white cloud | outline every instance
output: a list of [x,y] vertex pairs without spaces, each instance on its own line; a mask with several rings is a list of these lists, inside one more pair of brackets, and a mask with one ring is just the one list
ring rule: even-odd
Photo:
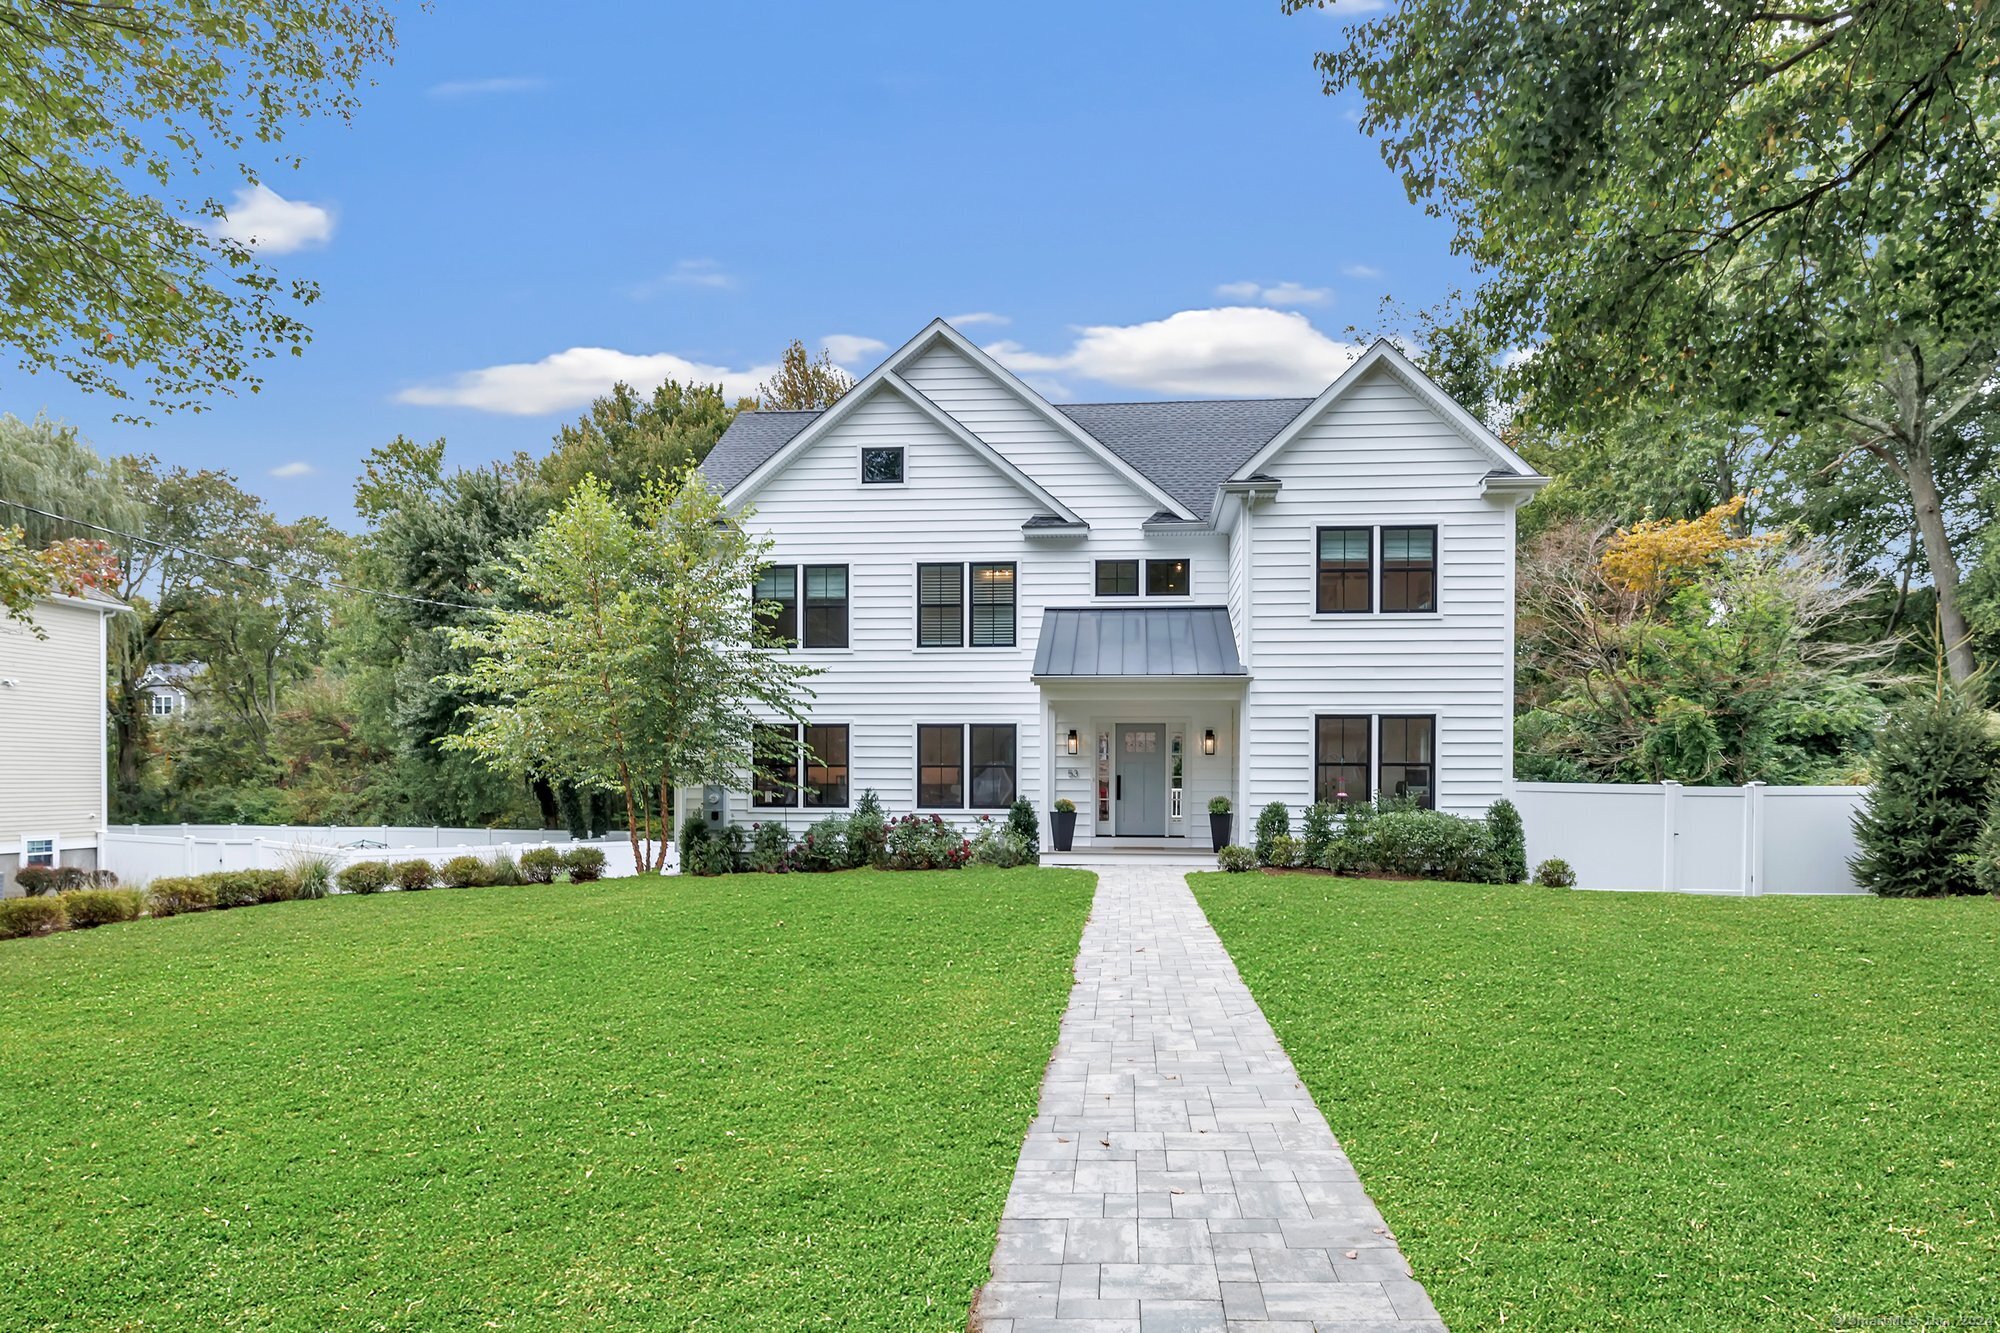
[[496,95],[504,95],[538,91],[546,87],[548,80],[539,76],[501,76],[476,79],[439,82],[427,90],[429,97],[447,100]]
[[675,287],[693,287],[715,290],[730,290],[737,286],[737,277],[725,270],[713,258],[681,259],[667,272],[633,287],[630,294],[635,301],[652,299]]
[[1177,312],[1165,318],[1133,325],[1082,327],[1069,350],[1052,354],[1035,352],[1011,342],[994,343],[986,350],[1019,374],[1066,373],[1108,384],[1158,392],[1203,396],[1316,394],[1341,373],[1362,349],[1327,337],[1297,312],[1238,306]]
[[331,240],[335,225],[333,213],[324,206],[307,202],[288,200],[261,182],[239,190],[224,216],[209,223],[214,234],[270,253],[287,253],[311,246],[322,245]]
[[268,474],[275,478],[297,478],[312,475],[317,471],[311,464],[303,460],[294,460],[270,469]]
[[669,378],[686,383],[719,383],[728,399],[754,395],[760,383],[773,377],[779,368],[772,364],[739,370],[696,362],[671,353],[635,354],[606,348],[574,347],[533,362],[504,364],[463,372],[443,380],[409,387],[395,395],[398,402],[420,406],[453,407],[511,415],[543,415],[584,406],[622,380],[645,391]]
[[984,311],[975,311],[946,317],[945,322],[955,327],[962,328],[970,326],[985,325],[1003,326],[1011,323],[1011,318],[1002,314]]
[[1384,276],[1382,269],[1366,264],[1351,264],[1342,266],[1341,271],[1345,276],[1358,279],[1376,279]]
[[1297,283],[1288,281],[1267,285],[1252,281],[1224,283],[1215,288],[1215,294],[1227,300],[1256,303],[1271,306],[1292,307],[1324,303],[1332,293],[1326,288],[1309,288]]
[[842,334],[831,334],[824,337],[822,344],[836,364],[849,367],[874,353],[886,351],[888,345],[880,340],[860,335]]

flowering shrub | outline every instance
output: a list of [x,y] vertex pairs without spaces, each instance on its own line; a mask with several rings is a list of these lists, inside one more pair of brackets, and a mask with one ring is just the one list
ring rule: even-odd
[[889,868],[900,870],[952,869],[963,867],[970,857],[970,846],[966,839],[939,816],[910,814],[893,821],[889,826],[887,850]]
[[749,870],[765,873],[779,873],[787,870],[792,851],[790,836],[785,824],[772,820],[759,823],[753,826],[746,858]]
[[851,856],[849,821],[841,816],[832,815],[821,819],[811,826],[791,850],[787,861],[792,870],[810,873],[835,871],[850,868]]
[[982,816],[969,844],[969,858],[973,863],[1004,868],[1010,868],[1038,861],[1037,854],[1023,835],[1010,823],[1004,826],[995,823],[990,816]]

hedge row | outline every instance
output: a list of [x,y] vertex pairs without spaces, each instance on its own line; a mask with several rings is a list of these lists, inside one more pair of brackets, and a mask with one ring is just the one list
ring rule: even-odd
[[0,938],[15,938],[45,934],[67,929],[80,929],[136,919],[144,908],[144,895],[137,890],[110,888],[84,888],[66,892],[0,900]]
[[1374,873],[1398,877],[1474,883],[1517,883],[1527,878],[1524,829],[1516,808],[1507,800],[1496,801],[1483,819],[1471,819],[1388,800],[1378,803],[1315,804],[1307,811],[1302,828],[1295,837],[1289,807],[1278,801],[1266,806],[1258,815],[1254,848],[1229,847],[1217,855],[1224,870],[1245,871],[1259,865],[1275,868],[1314,867],[1338,874]]
[[741,872],[770,873],[817,873],[866,868],[901,870],[957,869],[969,864],[1009,867],[1039,862],[1039,819],[1026,800],[1013,802],[1004,823],[983,815],[969,838],[938,815],[909,814],[891,820],[873,789],[862,792],[851,814],[825,816],[795,838],[785,824],[775,821],[759,822],[747,830],[733,824],[715,830],[698,815],[684,821],[678,842],[681,873],[702,876]]
[[32,897],[95,888],[116,888],[120,878],[111,870],[88,870],[74,866],[26,866],[15,871],[15,880],[25,895]]

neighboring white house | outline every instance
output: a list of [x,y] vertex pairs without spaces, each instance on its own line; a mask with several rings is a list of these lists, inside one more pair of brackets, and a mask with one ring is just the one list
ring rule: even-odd
[[1515,509],[1546,481],[1388,344],[1375,344],[1317,399],[1053,405],[941,320],[926,327],[827,411],[740,414],[704,464],[705,475],[775,543],[759,595],[785,604],[782,629],[825,674],[812,681],[810,764],[794,789],[730,795],[730,818],[804,823],[875,788],[892,814],[932,810],[958,820],[1002,809],[1018,794],[1045,813],[1058,796],[1076,801],[1078,846],[1115,838],[1206,840],[1208,799],[1230,797],[1242,839],[1261,804],[1403,792],[1442,809],[1476,814],[1505,792],[1511,774]]
[[147,696],[147,712],[152,718],[161,719],[184,716],[192,700],[192,686],[205,670],[204,664],[198,663],[151,664],[137,681],[138,689]]
[[0,785],[0,894],[18,894],[13,873],[23,865],[76,865],[95,869],[100,835],[108,813],[106,698],[107,617],[125,609],[123,602],[92,591],[80,597],[51,596],[36,600],[32,613],[45,638],[17,620],[0,615]]

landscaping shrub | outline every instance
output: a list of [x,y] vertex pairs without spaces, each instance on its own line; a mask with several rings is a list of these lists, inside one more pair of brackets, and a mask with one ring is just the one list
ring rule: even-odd
[[1524,825],[1518,810],[1511,801],[1503,798],[1494,802],[1488,809],[1486,823],[1497,865],[1498,882],[1517,884],[1527,879],[1527,866]]
[[561,853],[551,846],[527,849],[520,856],[518,865],[521,879],[528,884],[551,884],[561,864]]
[[1976,842],[1984,823],[1999,751],[1984,714],[1956,690],[1946,689],[1909,701],[1891,715],[1874,752],[1875,779],[1864,807],[1853,822],[1860,853],[1849,863],[1859,884],[1882,896],[1930,896],[1978,892]]
[[147,889],[147,906],[151,916],[158,918],[214,909],[216,905],[215,885],[205,877],[167,877],[154,880]]
[[[743,842],[742,830],[732,825],[722,831],[711,831],[704,826],[701,835],[692,839],[684,839],[681,845],[681,873],[702,876],[712,876],[732,873],[736,868],[736,845]],[[736,836],[729,836],[732,829]]]
[[484,886],[491,882],[489,878],[490,868],[486,861],[474,854],[463,854],[448,859],[438,870],[438,879],[443,886],[455,888]]
[[55,868],[54,888],[58,892],[67,892],[92,887],[94,873],[78,866],[60,866]]
[[1354,858],[1349,870],[1373,870],[1390,876],[1466,882],[1497,882],[1501,870],[1485,823],[1422,808],[1396,808],[1350,826],[1351,832],[1343,835],[1342,850]]
[[524,882],[519,865],[514,856],[504,850],[495,850],[485,860],[486,884],[498,886],[518,886]]
[[1546,858],[1537,866],[1534,873],[1534,884],[1545,887],[1568,888],[1574,887],[1576,881],[1575,872],[1567,862],[1559,858]]
[[1318,866],[1337,833],[1337,811],[1331,803],[1315,802],[1306,810],[1298,850],[1299,863]]
[[1010,805],[1007,818],[1007,828],[1019,838],[1027,853],[1026,859],[1039,862],[1039,819],[1034,807],[1025,799],[1018,799]]
[[1248,872],[1257,866],[1259,860],[1252,848],[1236,844],[1224,846],[1217,853],[1217,859],[1220,869],[1234,873]]
[[369,894],[380,892],[391,882],[392,872],[388,863],[376,860],[368,860],[353,863],[341,869],[336,877],[341,892],[353,894]]
[[563,856],[563,865],[572,883],[594,882],[601,879],[606,862],[606,856],[603,850],[594,846],[583,845],[571,847]]
[[58,871],[56,867],[28,866],[16,870],[15,880],[27,897],[36,897],[55,892],[57,888]]
[[422,858],[411,858],[395,863],[391,869],[392,880],[398,887],[406,891],[417,891],[429,889],[437,882],[436,868],[429,860]]
[[291,901],[299,897],[299,885],[297,879],[288,869],[261,869],[244,873],[250,874],[255,894],[254,901],[258,903],[271,903]]
[[1232,805],[1229,797],[1218,795],[1210,799],[1207,806],[1208,814],[1213,815],[1225,815],[1231,813]]
[[1052,807],[1055,812],[1067,814],[1076,813],[1077,809],[1075,802],[1071,798],[1063,797],[1054,801]]
[[888,848],[888,863],[891,868],[901,870],[954,869],[962,867],[969,858],[970,850],[967,840],[939,816],[910,814],[893,821],[889,827]]
[[66,912],[68,924],[75,928],[86,928],[137,919],[144,907],[144,896],[137,890],[109,888],[88,888],[61,895],[61,902]]
[[1036,862],[1038,857],[1024,836],[1014,827],[1012,819],[1005,825],[996,823],[989,817],[982,817],[969,843],[969,858],[973,863],[1004,868],[1010,868]]
[[828,872],[847,869],[852,865],[848,819],[837,815],[829,815],[811,825],[790,851],[788,863],[793,870],[808,873]]
[[884,868],[888,862],[888,820],[878,794],[871,788],[862,792],[849,818],[848,835],[849,862],[853,868]]
[[746,858],[749,870],[764,873],[780,873],[786,870],[792,850],[790,835],[785,825],[775,820],[767,820],[753,826]]
[[287,871],[295,884],[295,898],[315,900],[325,898],[333,891],[337,881],[338,869],[336,859],[325,853],[300,847],[287,856]]
[[88,888],[109,889],[117,888],[120,883],[120,878],[115,872],[107,868],[102,868],[89,872],[84,887]]
[[1259,859],[1264,865],[1275,868],[1288,868],[1301,863],[1301,843],[1287,833],[1273,836],[1267,839],[1260,838]]
[[0,899],[0,938],[18,938],[44,934],[64,929],[69,923],[65,905],[61,897],[44,893],[9,899]]
[[1273,864],[1274,840],[1280,836],[1289,838],[1291,830],[1290,812],[1288,806],[1281,802],[1273,802],[1266,805],[1258,816],[1255,832],[1255,850],[1259,863],[1267,866]]
[[215,908],[224,909],[288,900],[296,895],[296,886],[285,871],[270,869],[252,869],[233,871],[213,872],[196,878],[209,886],[213,893]]

